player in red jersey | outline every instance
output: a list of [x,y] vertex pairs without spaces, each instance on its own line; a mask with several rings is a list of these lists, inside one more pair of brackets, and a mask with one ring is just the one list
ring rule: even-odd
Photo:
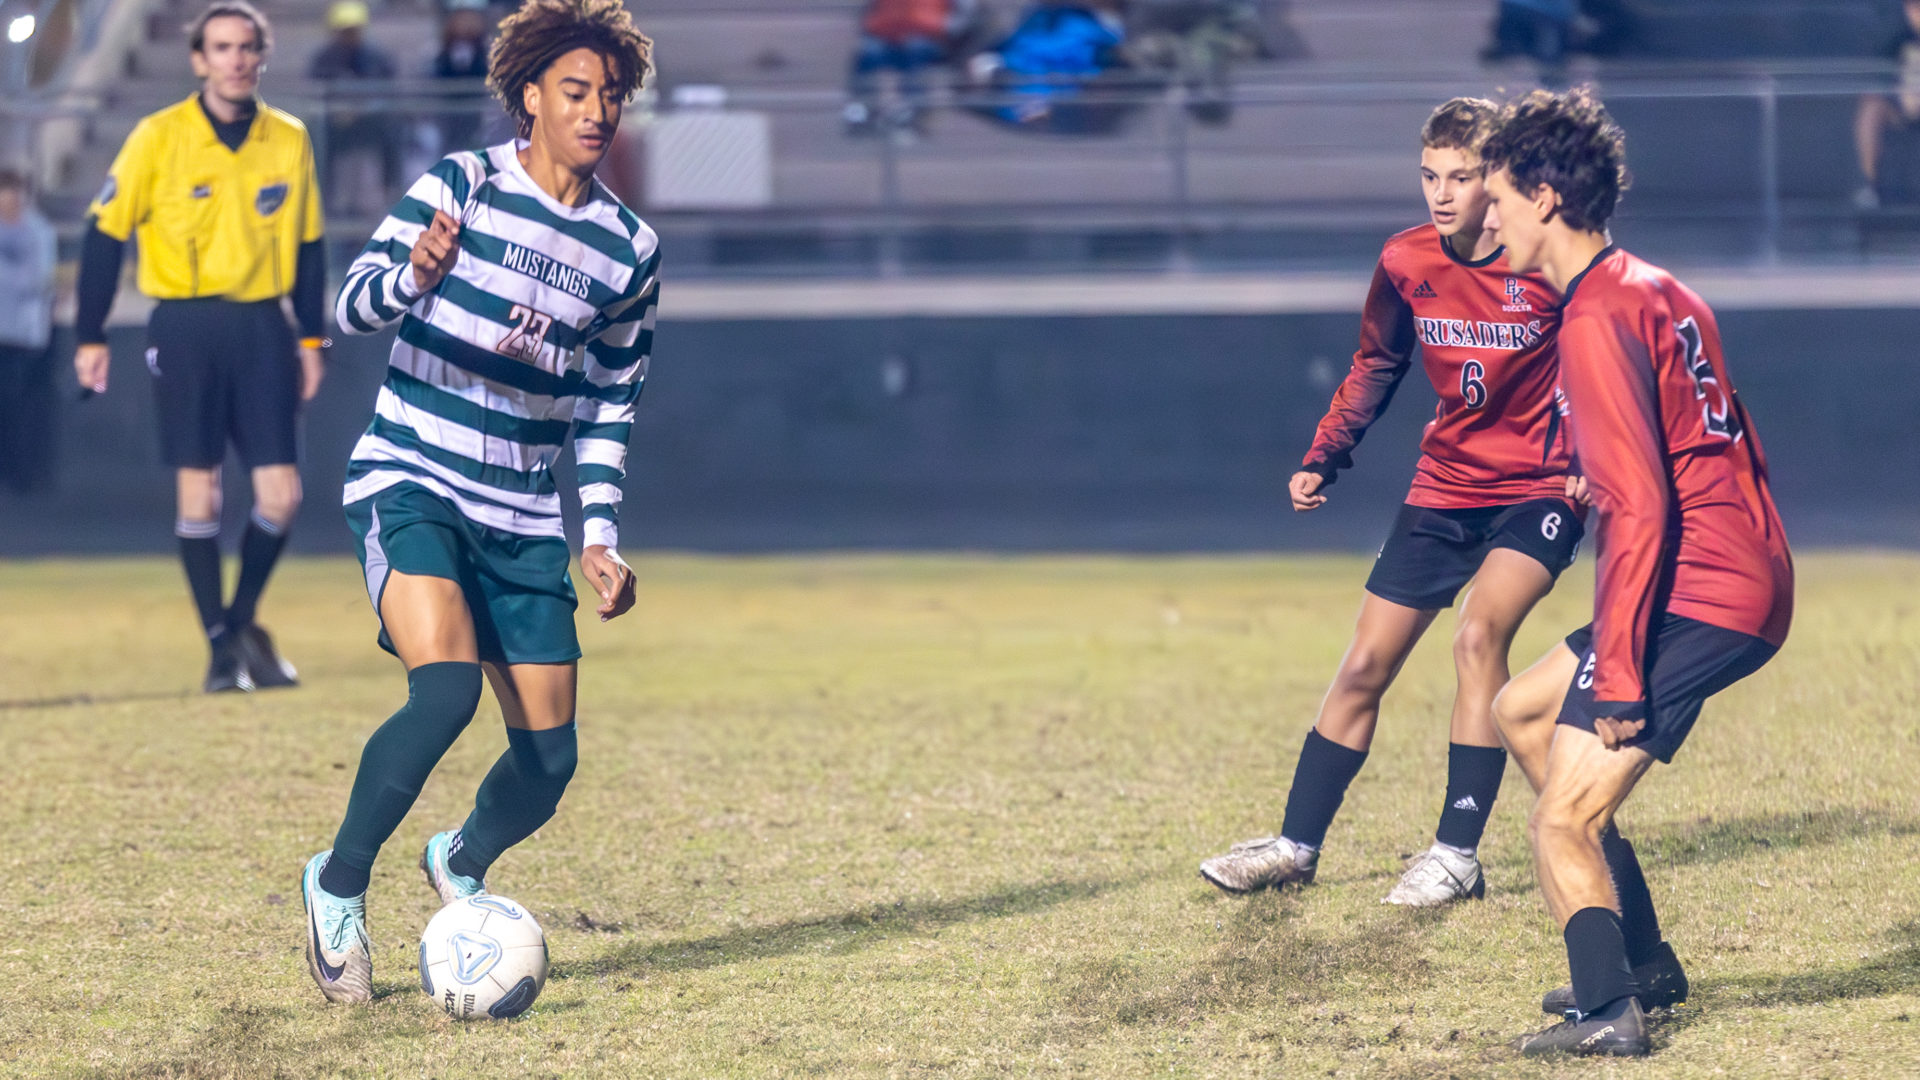
[[1382,696],[1425,630],[1471,580],[1453,639],[1458,688],[1451,720],[1447,791],[1433,845],[1410,865],[1386,902],[1426,907],[1485,894],[1477,848],[1507,763],[1490,710],[1495,695],[1509,677],[1508,652],[1516,629],[1573,558],[1583,529],[1568,477],[1570,454],[1557,404],[1554,337],[1558,319],[1543,281],[1513,271],[1483,222],[1486,205],[1478,151],[1499,113],[1493,102],[1462,98],[1436,108],[1422,130],[1421,177],[1432,221],[1390,238],[1382,252],[1364,312],[1360,348],[1289,490],[1297,512],[1316,509],[1369,426],[1381,415],[1411,364],[1415,346],[1441,401],[1424,434],[1414,483],[1368,580],[1355,634],[1299,757],[1280,835],[1244,843],[1201,864],[1203,878],[1232,893],[1313,880],[1324,836],[1371,744]]
[[1523,1052],[1638,1055],[1650,1052],[1645,1009],[1684,999],[1686,979],[1660,929],[1637,857],[1613,824],[1615,814],[1654,761],[1669,762],[1689,733],[1706,698],[1761,668],[1784,642],[1792,612],[1792,560],[1768,486],[1765,456],[1729,377],[1714,316],[1702,299],[1664,271],[1612,246],[1606,228],[1625,181],[1623,134],[1591,94],[1579,89],[1564,95],[1535,92],[1510,109],[1483,152],[1493,204],[1488,220],[1516,268],[1538,271],[1561,295],[1561,375],[1575,448],[1598,514],[1599,565],[1593,619],[1501,691],[1495,710],[1505,741],[1539,795],[1529,826],[1542,890],[1567,944],[1572,985],[1548,994],[1542,1007],[1569,1019],[1520,1041]]

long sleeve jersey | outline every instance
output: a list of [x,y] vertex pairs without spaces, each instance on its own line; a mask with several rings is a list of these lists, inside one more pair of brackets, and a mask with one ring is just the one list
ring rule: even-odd
[[[655,323],[659,258],[656,234],[596,182],[588,203],[572,208],[552,199],[523,171],[514,142],[448,156],[417,180],[349,268],[337,302],[337,322],[344,332],[370,334],[396,322],[401,325],[371,424],[352,452],[344,498],[350,504],[401,481],[415,482],[451,501],[470,521],[522,535],[562,536],[560,506],[551,469],[571,428],[587,546],[618,544],[617,517],[633,415],[647,369]],[[449,274],[426,295],[417,293],[409,252],[438,209],[460,221],[458,260]]]
[[1644,716],[1644,662],[1654,617],[1661,610],[1781,645],[1791,621],[1794,579],[1791,555],[1769,488],[1764,453],[1728,375],[1715,318],[1702,299],[1663,270],[1610,246],[1569,284],[1562,307],[1561,374],[1576,451],[1595,498],[1599,552],[1593,629],[1596,699],[1609,716]]
[[1352,463],[1352,450],[1386,409],[1410,365],[1415,345],[1439,399],[1433,419],[1426,426],[1408,504],[1436,509],[1459,509],[1511,504],[1563,493],[1571,458],[1558,399],[1555,335],[1559,319],[1550,288],[1539,278],[1510,271],[1502,250],[1472,263],[1457,257],[1430,223],[1396,234],[1384,245],[1364,310],[1359,346],[1304,459],[1303,469],[1319,473],[1329,484]]

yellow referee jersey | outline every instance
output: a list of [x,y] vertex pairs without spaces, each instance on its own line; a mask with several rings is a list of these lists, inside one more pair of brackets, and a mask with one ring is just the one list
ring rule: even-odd
[[236,152],[221,143],[196,96],[143,118],[122,147],[91,210],[100,231],[120,241],[137,235],[139,290],[156,300],[216,297],[245,302],[278,298],[293,289],[299,246],[324,235],[312,147],[303,123],[289,114],[261,104],[244,142]]

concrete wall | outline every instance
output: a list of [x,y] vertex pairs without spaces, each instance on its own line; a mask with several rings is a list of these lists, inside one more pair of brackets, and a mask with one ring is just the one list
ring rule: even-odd
[[[1432,392],[1414,374],[1325,510],[1297,516],[1283,509],[1283,488],[1353,347],[1351,315],[695,322],[663,325],[633,447],[624,545],[725,550],[856,547],[1173,550],[1373,547],[1404,492]],[[1774,461],[1776,489],[1796,542],[1913,545],[1920,540],[1920,433],[1913,422],[1920,390],[1912,358],[1920,310],[1728,312],[1722,318],[1733,373]],[[114,383],[107,396],[79,405],[63,389],[57,489],[37,497],[0,496],[0,555],[170,550],[171,479],[159,465],[139,331],[116,334]],[[386,339],[344,339],[327,386],[305,422],[307,505],[294,538],[299,551],[344,551],[349,540],[335,502],[345,462],[383,373]],[[230,475],[229,521],[244,520],[246,492]]]

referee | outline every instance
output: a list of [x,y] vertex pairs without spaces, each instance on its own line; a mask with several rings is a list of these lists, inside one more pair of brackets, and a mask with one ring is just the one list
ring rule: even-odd
[[[300,120],[259,102],[255,93],[272,40],[268,20],[245,0],[216,0],[186,27],[193,69],[203,88],[188,100],[146,116],[124,143],[90,212],[78,290],[76,374],[84,390],[105,392],[110,362],[104,327],[117,285],[127,239],[137,238],[139,290],[156,300],[144,357],[156,390],[163,459],[177,471],[177,534],[186,577],[213,654],[203,688],[212,692],[294,685],[297,678],[253,616],[302,497],[296,462],[296,414],[317,390],[323,374],[324,280],[323,226],[311,144]],[[254,508],[241,544],[240,571],[231,603],[223,603],[220,547],[221,467],[230,440],[251,473]],[[280,302],[290,296],[301,334],[297,344]]]

